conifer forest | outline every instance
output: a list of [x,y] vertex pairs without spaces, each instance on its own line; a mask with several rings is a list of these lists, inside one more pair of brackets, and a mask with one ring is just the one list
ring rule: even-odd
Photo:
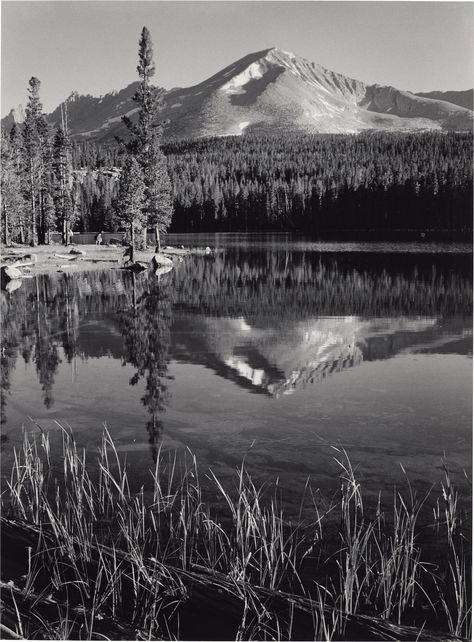
[[[65,242],[70,228],[76,232],[125,231],[131,219],[152,231],[159,219],[162,232],[293,232],[314,235],[344,231],[377,231],[383,234],[394,230],[464,232],[468,237],[472,227],[472,135],[465,133],[369,133],[354,135],[310,135],[289,133],[285,136],[250,135],[161,142],[161,135],[153,131],[155,158],[145,158],[136,143],[147,138],[135,131],[136,123],[128,122],[134,137],[127,147],[115,141],[101,143],[71,140],[62,126],[52,133],[40,111],[39,82],[30,80],[30,104],[24,124],[2,133],[2,242],[49,243],[52,232],[61,232]],[[155,206],[139,206],[140,214],[120,210],[120,200],[127,197],[119,190],[120,176],[125,183],[132,181],[144,199],[155,199]],[[158,167],[154,185],[147,184],[150,162]],[[138,162],[133,171],[127,159],[132,155]]]

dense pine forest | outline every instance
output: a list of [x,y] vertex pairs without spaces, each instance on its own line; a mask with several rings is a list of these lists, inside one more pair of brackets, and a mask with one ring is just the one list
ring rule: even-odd
[[[164,145],[173,192],[174,213],[170,231],[291,231],[315,234],[322,232],[344,230],[472,230],[472,136],[468,134],[441,134],[437,133],[407,134],[369,133],[362,135],[302,135],[216,138],[174,142]],[[117,146],[78,142],[73,145],[73,165],[81,181],[81,210],[77,230],[114,229],[112,205],[122,157]]]
[[[411,230],[421,233],[434,230],[470,232],[472,228],[472,138],[471,134],[430,132],[417,134],[370,133],[355,135],[289,135],[285,137],[255,136],[216,138],[171,142],[163,144],[172,188],[173,215],[169,229],[174,232],[275,231],[298,232],[314,235],[342,231],[375,231]],[[87,141],[71,141],[72,197],[66,207],[59,208],[60,214],[55,217],[54,205],[61,197],[61,140],[51,141],[52,158],[50,183],[57,182],[52,199],[48,198],[46,185],[41,241],[48,242],[48,231],[60,231],[65,209],[73,230],[78,232],[117,231],[122,228],[116,205],[120,175],[127,156],[117,143],[100,144]],[[16,171],[22,164],[21,137],[16,129],[3,138],[2,153],[4,164],[2,190],[7,192],[2,211],[2,240],[23,241],[25,222],[21,214],[21,193],[27,191]],[[5,216],[5,204],[9,204],[8,221]]]

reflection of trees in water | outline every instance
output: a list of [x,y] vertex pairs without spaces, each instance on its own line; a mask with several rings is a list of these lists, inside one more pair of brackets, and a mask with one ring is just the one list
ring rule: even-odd
[[117,271],[78,274],[41,276],[24,284],[22,288],[11,294],[1,292],[2,317],[3,321],[0,369],[1,381],[1,421],[6,423],[6,408],[12,373],[19,355],[28,363],[34,362],[45,405],[49,409],[54,405],[53,389],[55,376],[61,360],[59,349],[63,349],[65,359],[70,363],[75,359],[87,357],[80,345],[80,326],[83,322],[114,314],[119,311],[118,318],[125,345],[123,360],[137,369],[130,383],[134,385],[145,378],[145,392],[142,401],[149,414],[147,425],[150,441],[155,451],[162,429],[160,414],[164,411],[168,397],[167,383],[167,364],[170,341],[171,307],[171,287],[169,278],[165,277],[158,281],[156,277],[143,275],[137,278],[132,273]]
[[35,300],[36,316],[36,329],[34,356],[33,358],[36,365],[39,381],[42,387],[44,404],[49,409],[54,403],[53,391],[54,379],[60,360],[57,345],[51,332],[51,323],[52,319],[47,315],[47,292],[43,291],[40,295],[40,283],[36,280],[37,295]]
[[1,384],[1,419],[6,421],[6,407],[12,372],[19,356],[27,363],[34,361],[47,407],[52,406],[54,377],[58,366],[61,346],[68,362],[88,356],[87,349],[81,342],[80,325],[90,320],[112,319],[122,310],[126,339],[126,362],[137,368],[137,381],[145,377],[146,389],[143,401],[150,416],[148,428],[153,442],[161,429],[159,417],[166,402],[166,368],[168,349],[172,291],[175,304],[204,315],[239,317],[244,316],[256,326],[265,327],[269,319],[283,324],[312,316],[350,315],[395,317],[407,315],[422,315],[448,319],[453,315],[470,316],[472,309],[472,255],[442,255],[334,254],[310,252],[249,250],[241,249],[210,257],[191,256],[158,282],[155,277],[138,276],[133,287],[134,276],[129,272],[114,270],[69,274],[55,273],[24,281],[21,288],[11,293],[1,292],[2,330],[2,346],[0,366]]
[[315,315],[340,316],[354,315],[383,316],[416,315],[470,314],[472,307],[472,255],[404,255],[348,253],[283,252],[235,250],[206,261],[203,257],[190,257],[177,268],[176,279],[179,285],[177,302],[187,307],[196,306],[203,312],[214,315],[245,316],[256,321],[258,316],[273,315],[277,309],[282,322],[287,317]]
[[[144,291],[137,293],[136,276],[132,274],[132,303],[129,308],[120,312],[118,318],[125,345],[125,351],[122,362],[131,364],[137,370],[129,382],[135,386],[143,377],[145,381],[145,393],[141,400],[150,416],[146,426],[154,459],[156,459],[159,441],[163,428],[159,415],[164,412],[169,398],[169,393],[167,384],[170,337],[170,329],[172,314],[171,286],[166,279],[159,280],[152,276],[146,281]],[[143,275],[140,280],[146,279]]]
[[68,363],[77,358],[88,358],[80,344],[80,325],[85,322],[115,315],[119,310],[119,319],[125,342],[124,361],[138,368],[131,384],[137,383],[142,377],[146,377],[146,390],[142,400],[150,415],[147,425],[151,443],[156,447],[162,428],[159,416],[165,407],[167,396],[167,358],[170,341],[171,303],[169,279],[165,276],[159,283],[155,276],[148,279],[142,274],[135,282],[135,275],[128,272],[109,271],[78,274],[56,274],[40,276],[24,283],[20,289],[12,293],[1,292],[2,340],[0,363],[1,405],[1,421],[6,422],[7,399],[11,383],[11,376],[20,355],[26,364],[34,362],[45,405],[49,409],[54,405],[53,386],[60,359],[60,346]]
[[63,348],[65,358],[69,363],[82,354],[78,338],[78,328],[84,318],[96,318],[96,316],[120,307],[120,299],[126,299],[123,275],[109,271],[78,274],[61,274],[41,275],[33,279],[23,282],[22,287],[12,293],[1,292],[2,338],[0,368],[1,398],[1,422],[6,423],[7,398],[10,388],[11,376],[20,355],[26,365],[34,362],[43,393],[44,403],[48,409],[54,404],[53,390],[55,373],[60,362],[59,347]]
[[62,307],[61,339],[63,350],[68,363],[72,362],[75,356],[79,355],[78,338],[77,334],[79,323],[79,311],[76,297],[74,295],[74,289],[71,282],[71,275],[65,275],[64,288],[64,304]]

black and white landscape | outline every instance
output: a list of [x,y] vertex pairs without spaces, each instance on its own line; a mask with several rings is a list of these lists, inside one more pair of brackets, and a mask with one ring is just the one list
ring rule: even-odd
[[226,640],[406,640],[462,642],[471,638],[472,446],[472,239],[473,175],[472,4],[455,2],[42,2],[2,3],[1,262],[1,639]]
[[[165,138],[189,138],[275,132],[333,133],[350,134],[371,130],[402,132],[419,131],[471,131],[473,126],[472,91],[458,92],[433,92],[429,94],[415,94],[389,86],[370,85],[324,68],[320,65],[278,48],[272,48],[248,55],[195,86],[165,91],[163,108],[159,115],[165,122]],[[121,117],[125,115],[133,118],[138,110],[131,99],[139,83],[132,83],[127,87],[99,97],[85,96],[72,93],[68,100],[70,134],[76,137],[104,141],[124,133]],[[47,118],[50,124],[57,125],[62,117],[59,106]],[[11,111],[6,121],[22,121],[22,107]]]

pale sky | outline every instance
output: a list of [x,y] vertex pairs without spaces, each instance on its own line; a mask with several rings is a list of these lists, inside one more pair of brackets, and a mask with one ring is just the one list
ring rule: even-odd
[[1,112],[3,117],[13,107],[26,103],[28,79],[34,75],[41,80],[41,98],[46,112],[51,111],[74,90],[98,96],[124,87],[136,79],[138,40],[141,29],[145,24],[152,34],[157,72],[153,82],[166,88],[195,85],[246,54],[276,46],[292,52],[335,71],[368,83],[386,84],[410,91],[457,90],[473,88],[473,2],[467,2],[305,1],[209,1],[67,0],[45,1],[3,0],[1,4],[1,61],[2,81]]

